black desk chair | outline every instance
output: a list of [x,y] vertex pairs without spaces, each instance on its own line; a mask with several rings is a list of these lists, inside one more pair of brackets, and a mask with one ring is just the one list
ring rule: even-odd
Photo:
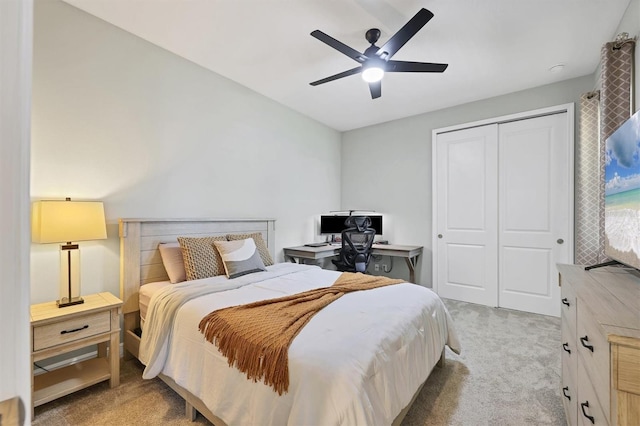
[[375,236],[375,229],[371,227],[371,219],[366,216],[349,216],[345,222],[346,229],[342,230],[342,246],[338,260],[332,261],[340,272],[365,272],[369,263],[371,254],[373,241]]

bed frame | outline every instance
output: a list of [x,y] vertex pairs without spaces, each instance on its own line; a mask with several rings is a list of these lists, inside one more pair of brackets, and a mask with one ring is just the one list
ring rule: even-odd
[[[120,295],[123,302],[124,325],[123,323],[125,359],[138,358],[140,339],[137,333],[140,326],[139,304],[138,293],[140,286],[152,282],[168,280],[157,245],[163,242],[177,242],[177,236],[222,236],[227,234],[250,233],[261,233],[271,255],[275,260],[275,219],[208,219],[119,219],[120,249]],[[224,422],[208,409],[202,401],[168,377],[160,374],[160,378],[185,400],[186,416],[194,421],[198,411],[216,426],[225,426]],[[394,420],[393,425],[399,425],[424,385],[424,382],[416,392],[411,401]],[[437,365],[443,367],[445,359],[444,347]]]

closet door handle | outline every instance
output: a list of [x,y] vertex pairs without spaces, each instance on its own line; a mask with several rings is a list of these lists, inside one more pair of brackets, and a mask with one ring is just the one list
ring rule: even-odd
[[589,406],[589,405],[588,401],[585,402],[580,404],[581,406],[583,416],[590,420],[592,424],[595,424],[595,419],[594,417],[587,414],[585,410],[585,406],[587,409]]
[[437,236],[440,240],[441,238],[442,240],[443,236],[442,234],[438,234]]
[[562,300],[562,304],[567,305],[565,306],[570,307],[570,302],[569,304],[568,298],[563,298]]
[[568,343],[564,343],[562,346],[565,351],[570,354],[571,354],[571,350],[568,347]]
[[557,239],[557,243],[559,244],[563,244],[564,242],[565,241],[561,238],[559,239]]
[[594,347],[591,345],[584,342],[588,342],[588,337],[586,334],[585,336],[580,338],[580,341],[583,346],[588,349],[592,352],[594,352]]
[[571,398],[570,395],[567,394],[567,393],[569,389],[569,387],[567,386],[562,389],[564,397],[566,397],[570,402]]

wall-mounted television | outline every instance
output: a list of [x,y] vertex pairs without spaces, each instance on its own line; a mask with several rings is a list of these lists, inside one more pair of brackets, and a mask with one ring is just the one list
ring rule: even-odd
[[606,139],[605,156],[605,238],[604,247],[605,253],[609,258],[640,270],[640,111],[638,111]]
[[[345,222],[349,215],[321,215],[320,220],[320,234],[327,235],[340,235],[343,229],[346,229]],[[362,215],[370,217],[372,223],[371,227],[375,229],[377,235],[382,235],[383,230],[382,225],[382,215]],[[357,216],[362,216],[360,215],[354,215]]]

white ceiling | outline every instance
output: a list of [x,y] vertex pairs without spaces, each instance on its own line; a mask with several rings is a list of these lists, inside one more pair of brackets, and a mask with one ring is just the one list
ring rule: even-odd
[[[596,70],[602,44],[612,40],[630,0],[269,0],[65,0],[66,2],[187,59],[192,61],[333,128],[344,131],[581,76],[591,74]],[[311,31],[318,29],[361,52],[369,46],[363,35],[370,28],[381,28],[380,47],[422,7],[429,9],[436,16],[394,56],[395,60],[449,63],[448,69],[443,74],[391,73],[384,76],[381,99],[372,100],[367,86],[358,74],[314,87],[308,83],[354,67],[357,63],[309,35]],[[553,73],[548,70],[556,64],[565,64],[563,72]]]

